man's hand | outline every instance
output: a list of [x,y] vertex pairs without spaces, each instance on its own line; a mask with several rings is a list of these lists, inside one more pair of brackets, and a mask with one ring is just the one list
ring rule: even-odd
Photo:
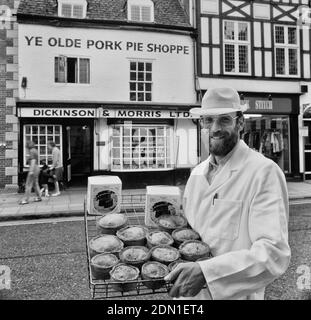
[[195,262],[189,262],[185,263],[179,263],[174,270],[169,273],[164,279],[165,280],[174,283],[169,293],[170,297],[192,297],[198,294],[206,283],[205,278],[202,272],[199,264]]

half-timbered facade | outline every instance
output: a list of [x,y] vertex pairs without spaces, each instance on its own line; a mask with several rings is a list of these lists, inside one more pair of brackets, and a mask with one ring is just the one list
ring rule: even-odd
[[303,90],[301,85],[302,81],[309,82],[311,73],[310,54],[310,28],[302,28],[300,23],[302,8],[307,8],[308,0],[255,0],[251,1],[229,0],[199,0],[197,11],[198,43],[197,58],[197,90],[202,93],[210,87],[221,86],[232,86],[238,90],[244,103],[248,103],[249,107],[246,116],[246,124],[243,136],[244,140],[252,147],[277,162],[287,175],[299,175],[298,121],[300,98]]

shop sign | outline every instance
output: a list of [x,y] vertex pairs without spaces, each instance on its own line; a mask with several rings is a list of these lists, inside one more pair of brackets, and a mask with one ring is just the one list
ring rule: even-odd
[[178,111],[156,110],[146,110],[120,109],[99,109],[99,117],[102,118],[129,118],[158,119],[179,118],[185,119],[190,118],[194,118],[190,113],[189,111]]
[[262,100],[256,100],[255,103],[255,109],[258,110],[273,110],[273,102],[269,100],[268,101]]
[[149,43],[111,39],[108,40],[96,39],[68,38],[56,37],[48,37],[29,35],[24,35],[24,44],[28,47],[44,47],[73,48],[77,48],[93,50],[110,51],[114,52],[119,51],[142,52],[167,54],[190,55],[190,46],[184,45],[180,43],[157,43],[149,42]]
[[97,112],[96,108],[20,108],[19,111],[19,117],[29,117],[50,118],[96,118],[97,116]]
[[19,117],[58,118],[126,118],[133,119],[137,118],[148,119],[166,119],[175,118],[181,119],[196,118],[191,115],[189,111],[180,111],[158,110],[145,110],[137,109],[139,110],[127,109],[114,109],[92,108],[39,108],[33,108],[23,107],[18,109],[19,111]]
[[253,97],[247,97],[247,101],[245,98],[244,103],[244,104],[248,104],[248,109],[246,113],[257,113],[263,114],[267,113],[288,114],[292,113],[292,100],[289,98],[277,97],[273,97],[272,100],[265,99],[260,99]]

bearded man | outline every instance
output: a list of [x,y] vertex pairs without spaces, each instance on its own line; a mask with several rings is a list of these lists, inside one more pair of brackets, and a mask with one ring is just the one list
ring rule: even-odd
[[289,266],[291,252],[288,242],[288,218],[289,212],[287,187],[285,177],[278,165],[261,154],[249,148],[239,137],[244,125],[243,111],[246,109],[241,104],[237,91],[231,88],[215,88],[207,91],[202,100],[201,108],[193,108],[189,112],[200,117],[203,141],[209,146],[210,156],[193,170],[185,188],[183,203],[185,215],[191,227],[200,234],[202,240],[210,246],[213,257],[203,261],[180,263],[165,279],[174,283],[169,295],[176,298],[209,299],[264,299],[265,287],[283,274]]

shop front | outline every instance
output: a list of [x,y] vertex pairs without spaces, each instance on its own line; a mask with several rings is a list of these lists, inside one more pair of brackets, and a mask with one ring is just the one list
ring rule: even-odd
[[311,178],[311,103],[301,104],[301,110],[299,118],[299,132],[300,152],[300,171],[304,180]]
[[243,97],[242,103],[247,103],[249,108],[245,113],[245,126],[241,137],[249,146],[272,160],[279,165],[279,166],[287,176],[295,176],[299,174],[299,158],[298,135],[299,95],[289,95],[271,94],[264,96],[248,94],[247,92]]
[[122,179],[124,187],[133,188],[141,187],[151,184],[170,184],[183,183],[189,176],[190,168],[196,165],[198,161],[196,146],[196,121],[190,116],[189,109],[194,106],[167,106],[159,105],[151,108],[128,105],[107,105],[103,104],[91,105],[44,103],[39,104],[26,102],[28,103],[18,103],[18,115],[20,119],[20,143],[19,158],[20,184],[23,180],[27,172],[27,152],[25,147],[27,140],[33,140],[38,148],[41,163],[51,164],[51,155],[47,147],[48,142],[54,141],[61,151],[65,182],[70,185],[84,184],[88,176],[98,174],[116,174]]
[[[299,95],[266,94],[266,95],[255,93],[240,93],[241,103],[248,105],[248,109],[244,112],[245,124],[241,137],[249,147],[261,153],[278,164],[287,177],[299,177],[299,157],[298,134]],[[201,152],[201,160],[207,159],[209,153],[202,140],[200,144]]]

